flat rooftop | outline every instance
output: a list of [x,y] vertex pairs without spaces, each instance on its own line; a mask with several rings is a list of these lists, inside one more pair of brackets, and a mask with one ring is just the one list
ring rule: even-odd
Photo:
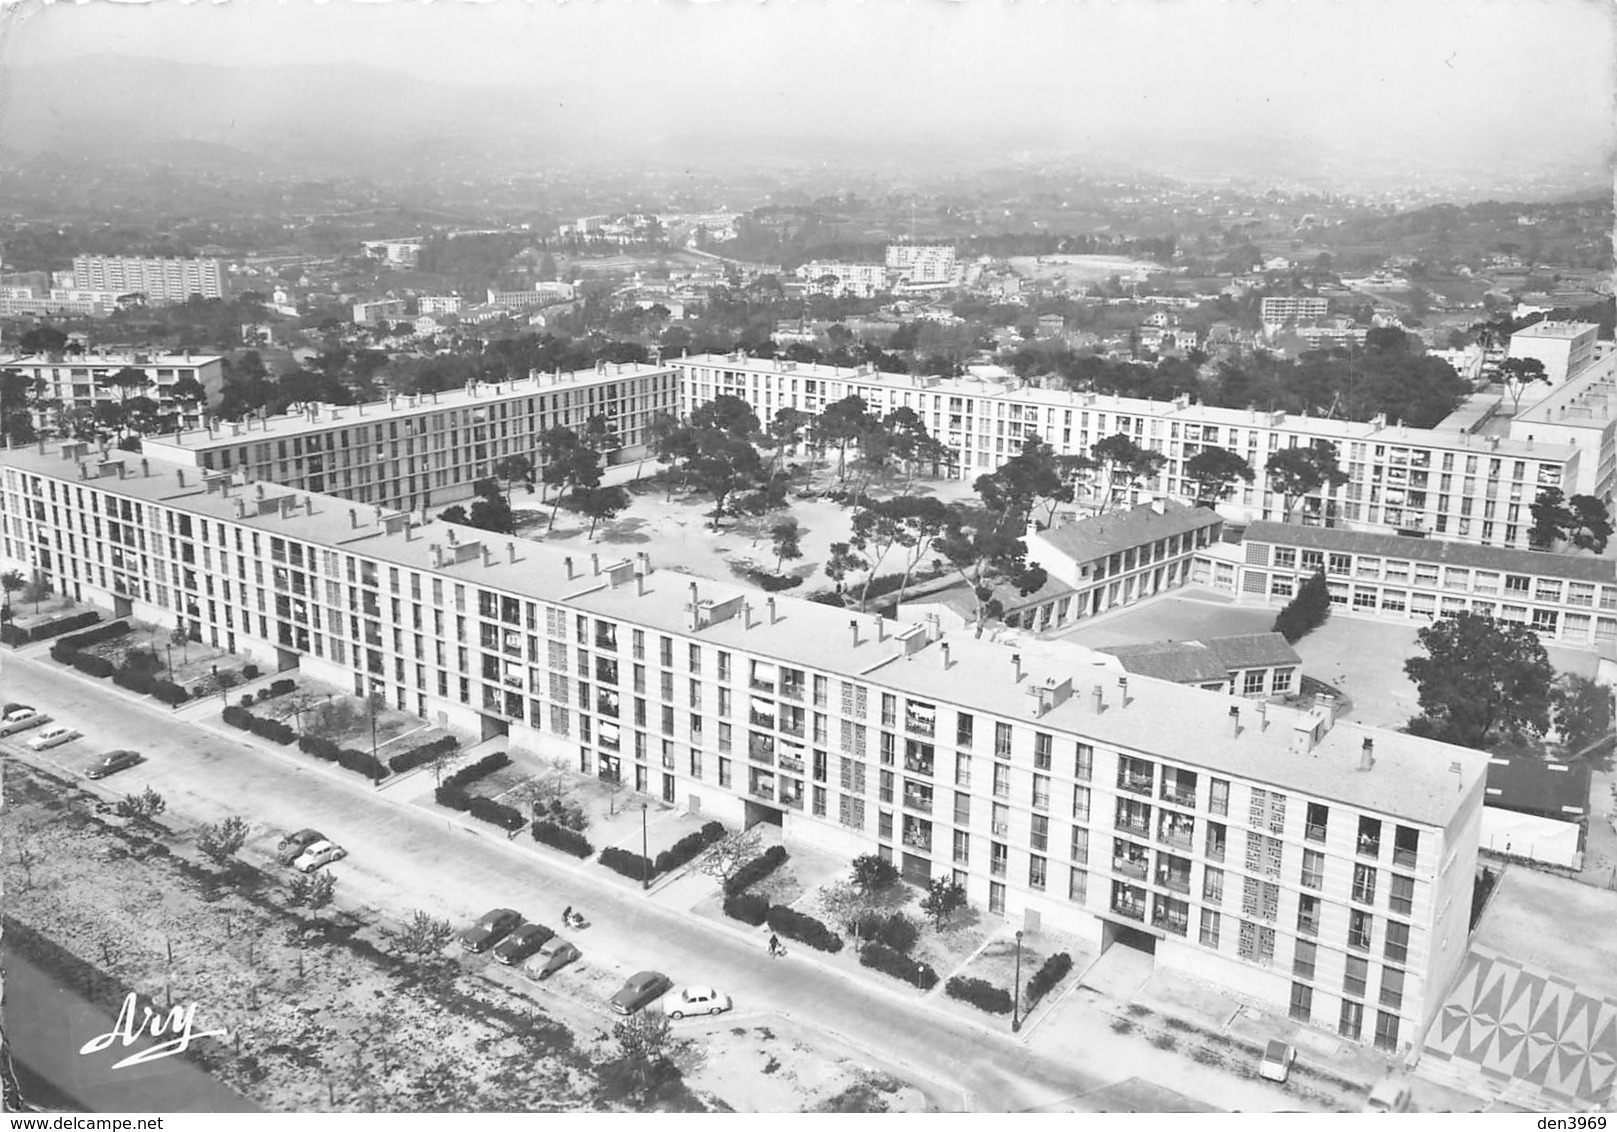
[[1468,544],[1439,539],[1430,539],[1257,520],[1244,528],[1243,541],[1332,551],[1375,555],[1388,558],[1605,583],[1617,582],[1617,562],[1599,557]]
[[1270,427],[1341,441],[1359,440],[1477,452],[1565,463],[1577,453],[1577,447],[1495,437],[1478,437],[1463,432],[1331,419],[1249,409],[1223,408],[1185,401],[1162,401],[968,378],[944,378],[877,371],[871,366],[852,367],[706,354],[676,358],[675,365],[726,368],[749,372],[790,373],[819,380],[857,381],[895,390],[913,390],[945,395],[1007,399],[1050,408],[1087,409],[1164,417],[1179,421],[1239,428]]
[[1524,337],[1536,338],[1571,339],[1598,330],[1598,324],[1564,321],[1541,321],[1512,333],[1512,338]]
[[1516,426],[1538,424],[1577,427],[1603,427],[1617,416],[1617,352],[1602,357],[1553,389],[1545,396],[1520,412],[1512,421]]
[[80,354],[37,354],[0,356],[0,365],[14,366],[102,367],[107,366],[173,366],[206,364],[220,359],[222,355],[206,354],[196,352],[175,354],[150,353],[142,351],[125,352],[91,352]]
[[[1217,773],[1242,777],[1427,825],[1442,826],[1487,773],[1488,755],[1399,733],[1338,722],[1305,754],[1293,749],[1294,730],[1316,718],[1293,709],[1269,705],[1264,716],[1243,699],[1142,677],[1131,677],[1125,703],[1115,676],[1038,651],[1018,673],[1009,648],[959,632],[928,641],[924,629],[780,595],[773,596],[737,585],[654,568],[641,587],[632,576],[614,587],[608,568],[617,555],[497,535],[437,520],[416,528],[401,514],[273,485],[229,486],[231,477],[214,473],[204,487],[197,470],[148,458],[145,475],[138,456],[113,452],[107,465],[125,456],[123,478],[113,471],[92,480],[97,489],[365,557],[670,633],[692,634],[692,601],[750,607],[693,633],[700,640],[828,674],[854,676],[907,695],[1004,717],[1032,720],[1029,690],[1070,681],[1071,695],[1039,717],[1036,726]],[[79,483],[78,464],[48,445],[6,450],[0,463]],[[1364,740],[1374,745],[1373,769],[1359,770]],[[1238,731],[1231,726],[1232,708],[1242,721]],[[101,470],[98,452],[88,471]],[[444,563],[444,553],[464,560]]]
[[213,429],[195,429],[153,438],[161,444],[193,450],[237,446],[243,443],[305,435],[355,423],[361,418],[387,420],[446,410],[496,403],[555,389],[581,388],[646,376],[675,374],[673,366],[607,363],[602,367],[557,374],[535,374],[528,378],[499,383],[477,383],[450,390],[416,395],[397,395],[384,400],[355,405],[310,405],[300,412],[252,419],[240,422],[241,433],[235,433],[230,422],[222,422]]

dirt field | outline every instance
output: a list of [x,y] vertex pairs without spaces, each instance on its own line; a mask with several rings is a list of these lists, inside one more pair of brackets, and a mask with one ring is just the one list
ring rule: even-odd
[[1589,932],[1588,925],[1612,923],[1617,914],[1617,893],[1513,864],[1504,869],[1483,915],[1474,941],[1481,946],[1570,981],[1586,993],[1617,997],[1617,943],[1608,932]]

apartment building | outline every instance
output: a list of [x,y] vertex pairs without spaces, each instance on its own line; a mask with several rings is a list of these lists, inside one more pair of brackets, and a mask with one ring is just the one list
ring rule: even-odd
[[449,295],[447,296],[421,296],[418,301],[418,310],[421,315],[457,314],[462,310],[463,300],[460,295]]
[[1293,296],[1269,296],[1260,300],[1260,318],[1265,325],[1280,326],[1298,322],[1305,322],[1325,318],[1329,311],[1329,299],[1320,296],[1297,295]]
[[383,320],[391,321],[405,319],[407,311],[406,300],[394,298],[361,301],[352,305],[352,320],[356,325],[371,326]]
[[[1097,441],[1119,433],[1167,458],[1160,473],[1126,488],[1126,503],[1163,495],[1190,502],[1196,486],[1185,478],[1185,463],[1205,447],[1223,447],[1245,457],[1256,475],[1218,509],[1232,521],[1278,520],[1286,517],[1285,500],[1270,484],[1264,465],[1279,449],[1326,442],[1334,446],[1347,483],[1296,501],[1292,517],[1306,523],[1335,525],[1378,532],[1429,535],[1483,545],[1525,548],[1537,489],[1581,482],[1581,460],[1595,457],[1570,445],[1536,439],[1474,435],[1457,429],[1412,429],[1388,422],[1384,417],[1362,422],[1193,404],[1187,396],[1168,402],[964,378],[953,379],[882,373],[868,365],[853,368],[753,358],[740,354],[683,356],[672,363],[680,370],[684,412],[723,393],[743,398],[766,422],[782,407],[817,414],[830,403],[855,394],[879,415],[907,405],[953,453],[955,473],[965,480],[994,469],[1018,452],[1026,436],[1036,434],[1061,454],[1089,454]],[[1093,478],[1081,502],[1093,502],[1101,477]]]
[[[1570,445],[1582,452],[1575,477],[1562,487],[1567,495],[1590,494],[1607,503],[1612,503],[1617,473],[1617,353],[1607,353],[1517,412],[1508,427],[1512,439]],[[1527,392],[1542,391],[1542,386],[1530,386]]]
[[362,241],[362,246],[368,256],[396,265],[408,268],[415,268],[425,242],[424,237],[407,237],[376,240]]
[[187,302],[194,294],[206,299],[224,298],[228,284],[219,260],[214,258],[157,258],[84,255],[72,260],[73,287],[84,290],[107,291],[123,294],[139,292],[145,294],[150,302]]
[[536,282],[531,290],[507,291],[487,289],[487,305],[505,308],[524,308],[568,301],[575,297],[576,289],[573,284],[558,282]]
[[1508,358],[1535,358],[1543,363],[1546,375],[1552,384],[1557,384],[1577,375],[1596,359],[1597,324],[1562,321],[1543,321],[1531,325],[1511,335]]
[[80,444],[8,450],[0,461],[0,565],[38,572],[65,593],[147,621],[182,624],[193,636],[388,702],[440,724],[493,736],[735,825],[750,819],[778,823],[787,843],[889,857],[911,880],[953,876],[989,915],[1076,933],[1094,947],[1120,944],[1350,1040],[1400,1053],[1419,1041],[1464,958],[1487,760],[1481,753],[1141,677],[1089,672],[1035,658],[1028,666],[1000,646],[654,569],[647,555],[616,562],[437,522],[416,527],[407,516],[125,453],[102,459]]
[[539,436],[552,427],[582,428],[590,417],[605,415],[617,433],[622,447],[607,455],[608,464],[636,458],[644,451],[647,424],[657,412],[678,412],[677,374],[670,367],[601,364],[594,369],[564,374],[534,374],[526,380],[418,395],[392,397],[388,401],[352,406],[308,405],[300,413],[219,423],[177,435],[145,439],[143,450],[162,459],[208,471],[229,471],[245,481],[266,481],[408,511],[469,498],[474,482],[492,476],[494,467],[504,456],[523,455],[540,467]]
[[955,247],[946,245],[895,244],[886,246],[885,267],[888,278],[898,287],[934,288],[958,285],[961,273]]
[[1427,622],[1466,610],[1533,627],[1545,643],[1617,655],[1617,565],[1611,559],[1481,546],[1258,521],[1246,528],[1241,545],[1211,547],[1198,567],[1198,580],[1253,600],[1281,606],[1290,600],[1303,580],[1320,570],[1326,571],[1332,604],[1341,611],[1403,621]]
[[836,297],[850,296],[864,298],[873,297],[887,289],[886,268],[881,264],[847,263],[827,261],[813,261],[797,268],[795,275],[811,288]]
[[[205,417],[208,403],[215,403],[223,386],[223,360],[221,356],[186,353],[176,354],[119,353],[50,354],[0,358],[0,367],[19,372],[37,388],[42,406],[33,411],[35,429],[57,428],[67,411],[144,396],[157,402],[161,415],[174,417],[185,427],[197,427]],[[200,383],[208,396],[202,404],[177,400],[173,394],[177,382],[188,377]],[[146,375],[145,388],[133,387],[127,390],[108,384],[113,374],[132,368]]]

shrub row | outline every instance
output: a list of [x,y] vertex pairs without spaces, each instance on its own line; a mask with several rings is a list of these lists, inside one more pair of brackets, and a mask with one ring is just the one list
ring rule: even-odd
[[1025,994],[1027,1010],[1031,1011],[1036,1004],[1068,974],[1074,964],[1071,956],[1065,952],[1059,952],[1046,959],[1039,969],[1029,980]]
[[916,922],[902,913],[885,914],[878,912],[866,912],[857,919],[854,932],[858,939],[878,942],[902,954],[908,955],[917,941],[920,929]]
[[782,905],[772,905],[765,920],[773,931],[821,951],[836,953],[842,949],[845,941],[820,920]]
[[228,725],[248,731],[257,736],[283,744],[290,744],[296,737],[296,733],[292,727],[283,722],[255,716],[244,707],[229,705],[222,710],[222,720]]
[[66,657],[58,654],[70,654],[97,643],[124,635],[129,632],[128,621],[120,620],[99,625],[95,628],[85,632],[63,637],[52,646],[51,652],[52,658],[67,663]]
[[701,829],[682,838],[668,849],[659,853],[654,861],[653,870],[654,876],[670,872],[689,862],[711,845],[723,838],[727,832],[721,822],[712,821],[705,824]]
[[505,752],[494,752],[459,770],[444,779],[443,786],[459,789],[481,779],[510,764],[511,760]]
[[1010,993],[981,979],[971,977],[953,976],[945,984],[945,993],[949,996],[968,1003],[988,1013],[999,1014],[1011,1012],[1013,1004]]
[[89,675],[103,678],[111,676],[116,672],[116,666],[110,661],[90,653],[76,652],[71,654],[68,661],[72,666]]
[[351,748],[341,748],[334,742],[323,737],[303,736],[296,741],[299,749],[324,761],[337,763],[344,768],[364,775],[374,781],[388,777],[389,771],[370,753]]
[[[112,678],[115,683],[139,694],[148,694],[172,706],[187,702],[191,697],[182,687],[167,680],[156,677],[148,672],[126,666],[113,673]],[[75,657],[75,667],[81,658]]]
[[18,645],[49,638],[97,624],[101,618],[101,613],[94,611],[89,611],[37,623],[25,629],[11,622],[0,627],[0,643]]
[[649,859],[639,854],[616,847],[607,847],[602,850],[598,858],[600,864],[623,876],[636,881],[653,876],[655,872]]
[[288,694],[296,689],[295,681],[289,678],[282,678],[271,682],[266,689],[260,690],[259,699],[264,699]]
[[745,571],[745,576],[754,584],[766,592],[778,592],[797,587],[802,583],[803,578],[793,575],[781,575],[753,568]]
[[923,990],[928,990],[938,983],[938,975],[930,965],[915,960],[879,943],[869,943],[861,949],[859,959],[861,965],[877,970],[911,984]]
[[187,702],[191,697],[184,688],[168,680],[158,679],[154,682],[149,694],[172,707]]
[[726,896],[723,905],[723,910],[726,915],[754,926],[764,924],[770,910],[770,902],[766,897],[743,892]]
[[773,872],[788,859],[787,850],[781,845],[772,845],[762,855],[744,865],[733,874],[725,884],[724,888],[726,895],[732,896],[745,892],[748,888]]
[[441,754],[458,748],[458,739],[453,736],[445,736],[390,757],[387,764],[393,772],[400,773],[428,763]]
[[519,809],[489,798],[478,796],[471,796],[467,810],[474,818],[500,827],[508,831],[514,831],[522,827],[526,820]]
[[535,840],[580,858],[588,858],[594,851],[593,846],[582,834],[549,821],[541,820],[533,823],[532,834]]

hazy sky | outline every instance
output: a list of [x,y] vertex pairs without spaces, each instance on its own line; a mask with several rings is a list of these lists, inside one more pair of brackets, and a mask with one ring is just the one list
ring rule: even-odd
[[1386,161],[1559,166],[1581,154],[1597,169],[1613,150],[1617,119],[1617,0],[956,0],[832,0],[810,3],[507,0],[365,3],[349,0],[231,0],[227,3],[23,3],[7,8],[0,66],[112,53],[242,64],[360,61],[446,82],[533,84],[555,92],[558,102],[628,114],[638,105],[653,119],[753,130],[856,128],[861,121],[895,122],[946,137],[949,125],[1034,127],[1055,146],[1088,138],[1134,137],[1142,148],[1188,137],[1263,134],[1279,145],[1308,141]]

